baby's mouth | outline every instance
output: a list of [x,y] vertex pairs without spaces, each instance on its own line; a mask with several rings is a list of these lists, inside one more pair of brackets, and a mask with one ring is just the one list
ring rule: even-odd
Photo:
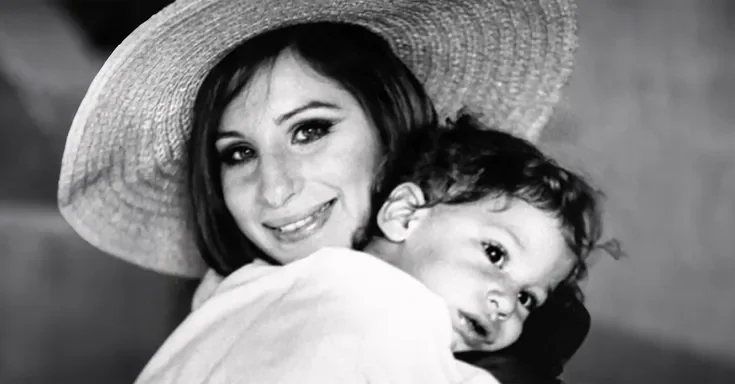
[[458,311],[459,318],[462,328],[460,333],[468,347],[473,348],[477,348],[489,344],[492,334],[490,325],[486,322],[475,316],[462,311]]

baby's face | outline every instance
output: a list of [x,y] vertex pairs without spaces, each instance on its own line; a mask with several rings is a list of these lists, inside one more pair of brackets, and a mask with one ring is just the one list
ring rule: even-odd
[[525,320],[533,309],[543,304],[549,294],[571,271],[574,259],[565,242],[557,219],[521,200],[495,199],[487,198],[473,203],[454,205],[438,205],[427,209],[427,214],[420,218],[403,245],[403,252],[396,266],[420,280],[430,289],[444,298],[449,306],[452,318],[454,351],[475,350],[495,351],[507,347],[519,338]]

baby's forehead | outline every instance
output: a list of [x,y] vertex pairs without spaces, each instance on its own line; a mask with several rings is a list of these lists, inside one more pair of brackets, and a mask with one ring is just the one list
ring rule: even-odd
[[547,273],[551,281],[556,285],[570,277],[573,273],[580,261],[572,249],[567,247],[564,252],[558,254],[556,258],[557,260],[554,265]]
[[477,204],[489,221],[503,223],[517,231],[520,232],[543,228],[545,232],[563,235],[566,230],[563,220],[557,213],[552,210],[518,197],[501,195],[502,196],[488,195],[477,201]]
[[477,225],[493,231],[506,233],[511,240],[516,244],[519,252],[542,262],[533,264],[533,268],[547,274],[558,271],[566,275],[577,263],[577,258],[573,248],[569,231],[565,226],[561,218],[557,215],[519,198],[507,197],[491,197],[481,200],[475,212],[483,216],[483,220],[479,221]]

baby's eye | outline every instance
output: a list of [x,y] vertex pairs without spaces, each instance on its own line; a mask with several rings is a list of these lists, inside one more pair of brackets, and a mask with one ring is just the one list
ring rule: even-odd
[[506,263],[507,257],[507,253],[505,249],[501,245],[494,243],[485,243],[484,246],[485,253],[492,264],[500,268]]
[[318,140],[330,133],[334,124],[330,121],[326,120],[309,120],[299,125],[294,131],[292,139],[292,143],[299,144],[307,144]]
[[526,291],[523,291],[518,294],[518,299],[521,305],[525,307],[529,311],[536,309],[539,305],[539,301],[536,296],[531,293]]
[[255,150],[248,146],[242,145],[234,145],[223,150],[219,155],[221,163],[222,163],[228,166],[233,166],[239,164],[245,163],[255,158],[257,154]]

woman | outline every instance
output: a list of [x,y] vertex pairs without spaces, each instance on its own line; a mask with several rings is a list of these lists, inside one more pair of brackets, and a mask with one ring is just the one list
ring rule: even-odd
[[255,258],[288,264],[325,246],[348,246],[368,219],[371,189],[383,157],[393,152],[402,134],[416,128],[436,123],[436,112],[420,84],[394,54],[387,43],[365,28],[356,25],[329,23],[312,23],[281,28],[254,37],[235,48],[210,71],[199,90],[193,114],[194,126],[190,143],[189,182],[200,252],[211,267],[221,275],[227,275]]
[[[63,215],[81,236],[100,249],[134,263],[160,272],[196,277],[211,269],[197,296],[204,297],[221,276],[255,260],[286,264],[326,245],[357,245],[370,203],[370,190],[383,162],[405,132],[436,118],[452,117],[462,106],[483,116],[484,122],[534,139],[547,120],[570,73],[577,40],[573,1],[532,0],[512,2],[479,0],[386,1],[180,0],[148,20],[117,48],[90,87],[70,130],[61,171],[58,201]],[[568,351],[552,356],[530,357],[521,350],[522,363],[554,365],[572,355]],[[256,97],[238,97],[239,91],[264,70],[272,79],[254,87]],[[312,23],[345,23],[365,28],[325,25]],[[564,340],[587,333],[583,327]],[[516,361],[516,355],[502,355]]]

